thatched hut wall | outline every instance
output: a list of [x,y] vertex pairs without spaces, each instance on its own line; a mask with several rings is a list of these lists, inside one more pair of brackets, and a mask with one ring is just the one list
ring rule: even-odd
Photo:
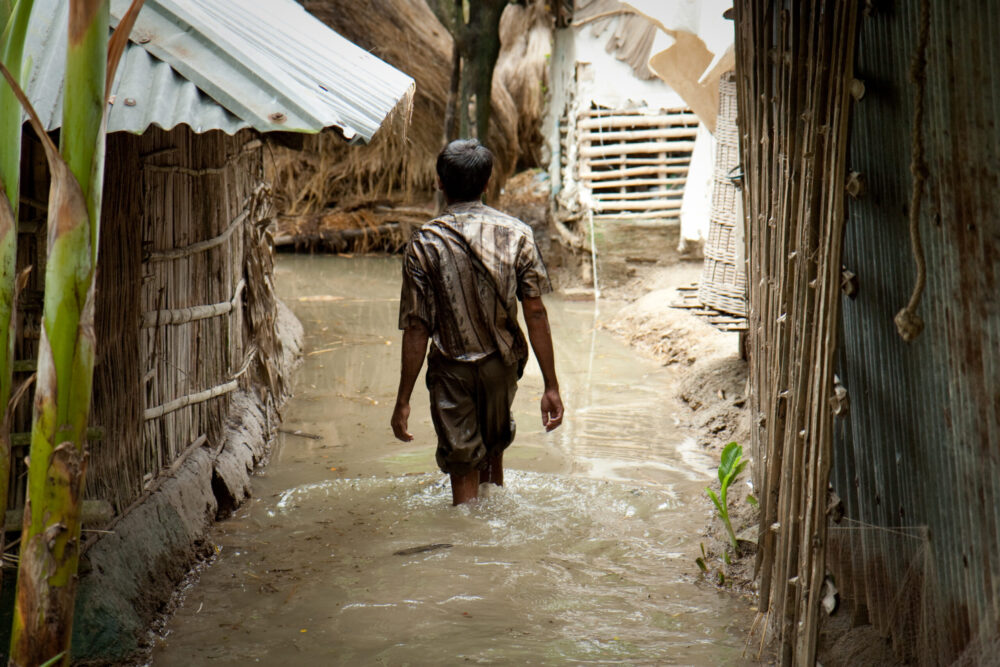
[[236,376],[253,349],[253,340],[244,326],[242,310],[248,288],[245,272],[245,230],[260,212],[258,187],[262,178],[261,141],[247,129],[231,137],[217,131],[197,136],[184,126],[169,132],[151,130],[139,138],[138,151],[144,156],[142,168],[142,233],[144,257],[141,303],[140,338],[142,393],[144,401],[143,446],[138,466],[147,476],[167,467],[199,440],[216,443],[229,408],[229,394],[250,379],[246,374]]
[[[346,38],[413,77],[417,83],[410,124],[405,132],[398,131],[407,114],[401,109],[396,123],[388,122],[369,145],[348,145],[332,131],[303,138],[301,148],[274,144],[268,152],[268,178],[274,185],[276,207],[280,215],[297,216],[314,214],[331,207],[347,211],[365,203],[392,201],[431,201],[435,183],[434,160],[443,143],[443,124],[451,71],[452,39],[423,0],[374,0],[361,9],[349,0],[312,0],[304,3],[308,10]],[[542,0],[534,0],[525,6],[509,5],[501,18],[501,52],[493,77],[493,115],[487,144],[498,158],[491,187],[495,195],[516,168],[538,165],[542,143],[540,131],[546,81],[547,57],[551,48],[551,16]]]
[[[173,471],[194,448],[218,446],[230,411],[230,396],[238,390],[256,391],[264,404],[274,403],[285,390],[276,367],[282,352],[275,328],[276,306],[271,279],[271,249],[260,225],[268,216],[268,191],[263,184],[263,145],[257,133],[248,129],[231,136],[218,131],[197,135],[184,125],[167,132],[153,127],[141,136],[118,133],[109,135],[96,303],[97,360],[95,371],[87,497],[108,501],[119,516]],[[21,324],[17,347],[19,380],[32,371],[37,350],[45,260],[44,202],[49,184],[39,144],[28,140],[19,241],[19,269],[33,267],[19,301]],[[23,462],[28,446],[21,437],[9,507],[23,504]],[[13,431],[27,433],[31,423],[30,400],[23,400],[18,409]]]

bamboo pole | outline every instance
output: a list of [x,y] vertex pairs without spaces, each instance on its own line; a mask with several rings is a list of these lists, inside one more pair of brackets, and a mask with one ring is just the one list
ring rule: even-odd
[[147,261],[152,262],[168,261],[188,257],[219,246],[228,241],[233,232],[242,226],[248,214],[244,211],[233,219],[227,228],[220,234],[212,238],[183,247],[150,251]]
[[760,611],[768,617],[764,635],[780,639],[779,659],[782,665],[815,663],[819,597],[825,570],[826,497],[832,436],[832,415],[829,407],[839,302],[840,243],[842,237],[847,105],[858,3],[815,0],[778,7],[762,0],[743,0],[735,4],[739,119],[748,227],[751,359],[751,407],[757,427],[752,430],[752,449],[763,464],[755,479],[762,486],[759,537]]
[[206,390],[183,396],[162,405],[156,406],[145,410],[143,418],[147,421],[158,418],[176,411],[188,406],[204,402],[232,392],[238,389],[238,380],[232,380]]
[[143,314],[141,328],[183,324],[199,320],[206,319],[230,313],[238,304],[243,291],[246,285],[245,281],[241,279],[237,285],[235,292],[231,299],[223,302],[177,309],[151,311]]

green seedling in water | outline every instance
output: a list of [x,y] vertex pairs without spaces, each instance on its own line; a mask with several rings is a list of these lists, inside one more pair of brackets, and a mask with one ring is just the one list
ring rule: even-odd
[[[695,559],[697,565],[704,575],[708,575],[711,573],[707,563],[708,561],[708,557],[703,543],[700,543],[700,545],[702,556]],[[725,585],[725,576],[721,569],[716,570],[716,580],[719,586]],[[724,554],[724,559],[727,565],[729,563],[729,559],[728,554]]]
[[709,569],[707,563],[708,558],[703,543],[700,544],[702,556],[696,559],[696,563],[701,571],[705,574],[709,574]]
[[722,520],[727,531],[730,543],[734,551],[738,550],[737,540],[729,518],[727,500],[727,492],[729,487],[746,465],[746,461],[742,460],[742,447],[735,442],[731,442],[723,449],[718,470],[718,475],[720,483],[720,492],[717,496],[709,487],[705,489],[717,509],[719,516]]

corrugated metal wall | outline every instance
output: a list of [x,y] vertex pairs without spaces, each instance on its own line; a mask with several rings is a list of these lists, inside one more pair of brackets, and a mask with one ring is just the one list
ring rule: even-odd
[[858,278],[858,295],[843,299],[842,342],[837,370],[851,400],[848,414],[837,418],[832,485],[843,500],[847,523],[833,533],[850,558],[830,558],[866,606],[873,622],[895,635],[897,645],[922,632],[936,635],[910,646],[922,663],[953,660],[971,639],[993,641],[1000,621],[1000,45],[1000,0],[964,1],[930,0],[924,143],[929,171],[920,224],[928,276],[919,312],[927,325],[917,340],[905,344],[898,334],[892,318],[908,301],[916,269],[908,228],[913,101],[914,87],[908,75],[917,37],[920,1],[879,2],[861,19],[855,75],[865,84],[865,95],[853,110],[848,166],[865,177],[865,194],[848,203],[843,262]]

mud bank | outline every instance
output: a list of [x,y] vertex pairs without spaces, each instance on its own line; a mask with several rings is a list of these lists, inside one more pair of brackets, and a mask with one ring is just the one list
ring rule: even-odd
[[[721,332],[687,310],[674,308],[670,304],[680,300],[676,287],[694,283],[700,278],[701,262],[669,257],[664,263],[655,265],[627,261],[628,279],[610,287],[606,293],[627,303],[600,325],[644,356],[676,369],[678,376],[675,395],[689,410],[679,416],[681,426],[716,465],[726,443],[736,441],[744,447],[743,456],[754,465],[749,447],[749,420],[746,405],[748,364],[739,357],[739,334]],[[752,492],[749,467],[729,492],[729,513],[734,529],[743,543],[739,554],[732,553],[725,531],[706,493],[699,495],[699,502],[709,519],[698,531],[700,545],[709,571],[705,577],[725,589],[756,599],[753,571],[758,512],[746,499]],[[711,486],[717,490],[718,480],[711,480]]]
[[[227,516],[250,495],[250,475],[266,458],[280,421],[279,409],[288,397],[242,391],[234,395],[227,425],[217,442],[207,442],[182,459],[155,489],[128,510],[85,552],[80,565],[81,579],[77,596],[72,648],[74,663],[92,665],[121,663],[144,650],[149,628],[171,598],[176,587],[193,565],[213,550],[205,537],[214,520]],[[288,308],[279,302],[278,329],[284,348],[279,373],[290,374],[301,360],[302,326]]]

